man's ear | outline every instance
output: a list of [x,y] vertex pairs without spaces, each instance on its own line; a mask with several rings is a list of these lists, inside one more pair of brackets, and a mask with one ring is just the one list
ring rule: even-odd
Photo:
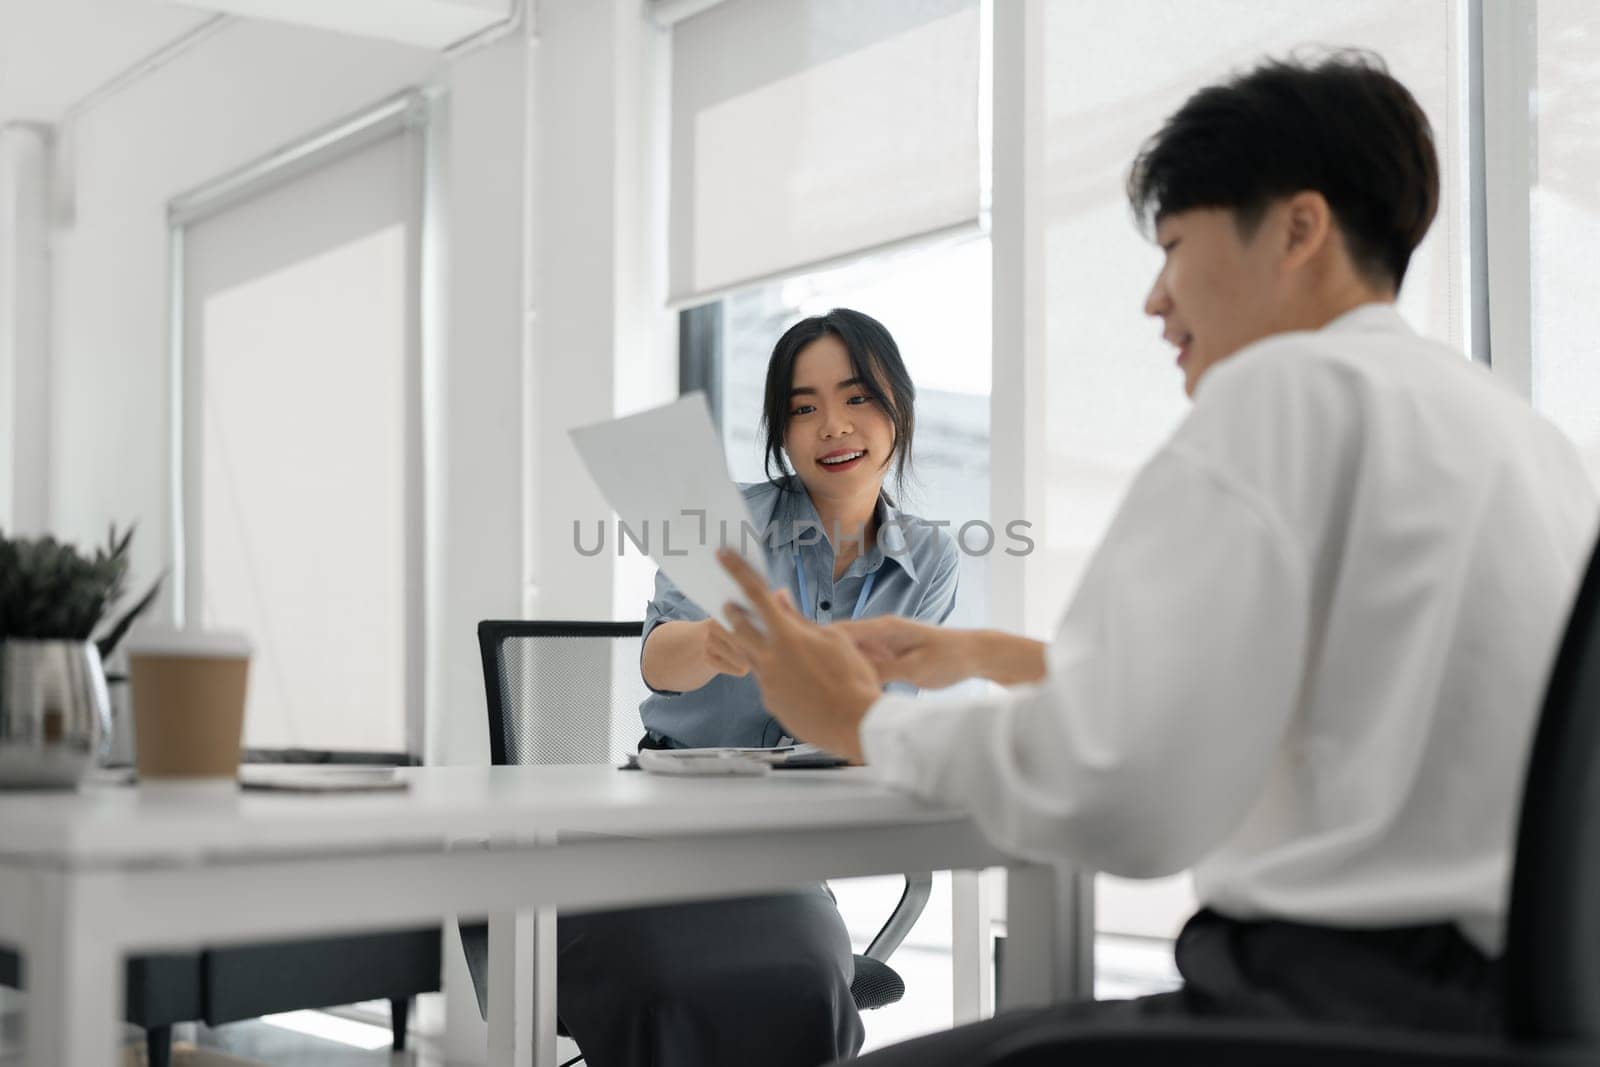
[[1334,237],[1334,219],[1327,201],[1320,192],[1307,190],[1290,196],[1282,207],[1284,223],[1284,268],[1292,270],[1303,266],[1323,251]]

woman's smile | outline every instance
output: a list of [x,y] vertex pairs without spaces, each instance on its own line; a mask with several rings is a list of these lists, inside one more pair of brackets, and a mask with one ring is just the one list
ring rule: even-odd
[[867,450],[846,448],[832,451],[820,457],[817,462],[823,470],[831,473],[835,473],[856,467],[867,455]]

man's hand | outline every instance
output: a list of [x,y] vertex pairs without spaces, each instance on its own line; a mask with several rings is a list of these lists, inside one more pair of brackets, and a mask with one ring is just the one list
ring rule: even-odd
[[872,660],[882,682],[901,681],[926,689],[942,688],[972,677],[983,678],[1008,686],[1041,682],[1048,669],[1045,644],[1033,639],[993,630],[968,630],[937,627],[892,615],[866,620],[839,623],[830,628],[846,635]]
[[861,621],[840,622],[832,628],[846,635],[873,663],[881,683],[903,682],[925,689],[944,688],[972,676],[967,647],[972,634],[968,631],[941,628],[898,616],[889,615]]
[[790,734],[858,763],[863,759],[858,726],[881,692],[875,669],[852,641],[833,627],[821,627],[797,614],[782,596],[772,591],[749,565],[733,551],[722,548],[717,556],[752,604],[765,632],[758,630],[747,612],[731,602],[725,610],[733,624],[731,637],[756,678],[766,707]]

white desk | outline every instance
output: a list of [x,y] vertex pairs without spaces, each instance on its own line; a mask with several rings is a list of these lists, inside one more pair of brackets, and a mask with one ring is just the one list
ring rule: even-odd
[[572,910],[754,892],[828,878],[925,870],[1012,866],[1005,987],[1007,1004],[1037,1003],[1082,991],[1071,950],[1077,911],[1072,880],[997,853],[962,813],[930,806],[876,784],[869,770],[782,772],[761,779],[670,779],[600,767],[439,767],[406,769],[412,788],[402,793],[295,795],[181,787],[87,787],[75,794],[0,795],[0,940],[23,951],[30,1065],[112,1063],[116,1052],[126,954],[396,927],[457,915],[491,915],[491,1063],[554,1064],[554,909]]

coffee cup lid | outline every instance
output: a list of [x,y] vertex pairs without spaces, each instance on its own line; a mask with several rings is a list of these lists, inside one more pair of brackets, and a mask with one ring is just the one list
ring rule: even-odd
[[252,651],[252,645],[247,635],[237,631],[158,628],[135,629],[128,639],[127,650],[130,657],[141,656],[248,657]]

